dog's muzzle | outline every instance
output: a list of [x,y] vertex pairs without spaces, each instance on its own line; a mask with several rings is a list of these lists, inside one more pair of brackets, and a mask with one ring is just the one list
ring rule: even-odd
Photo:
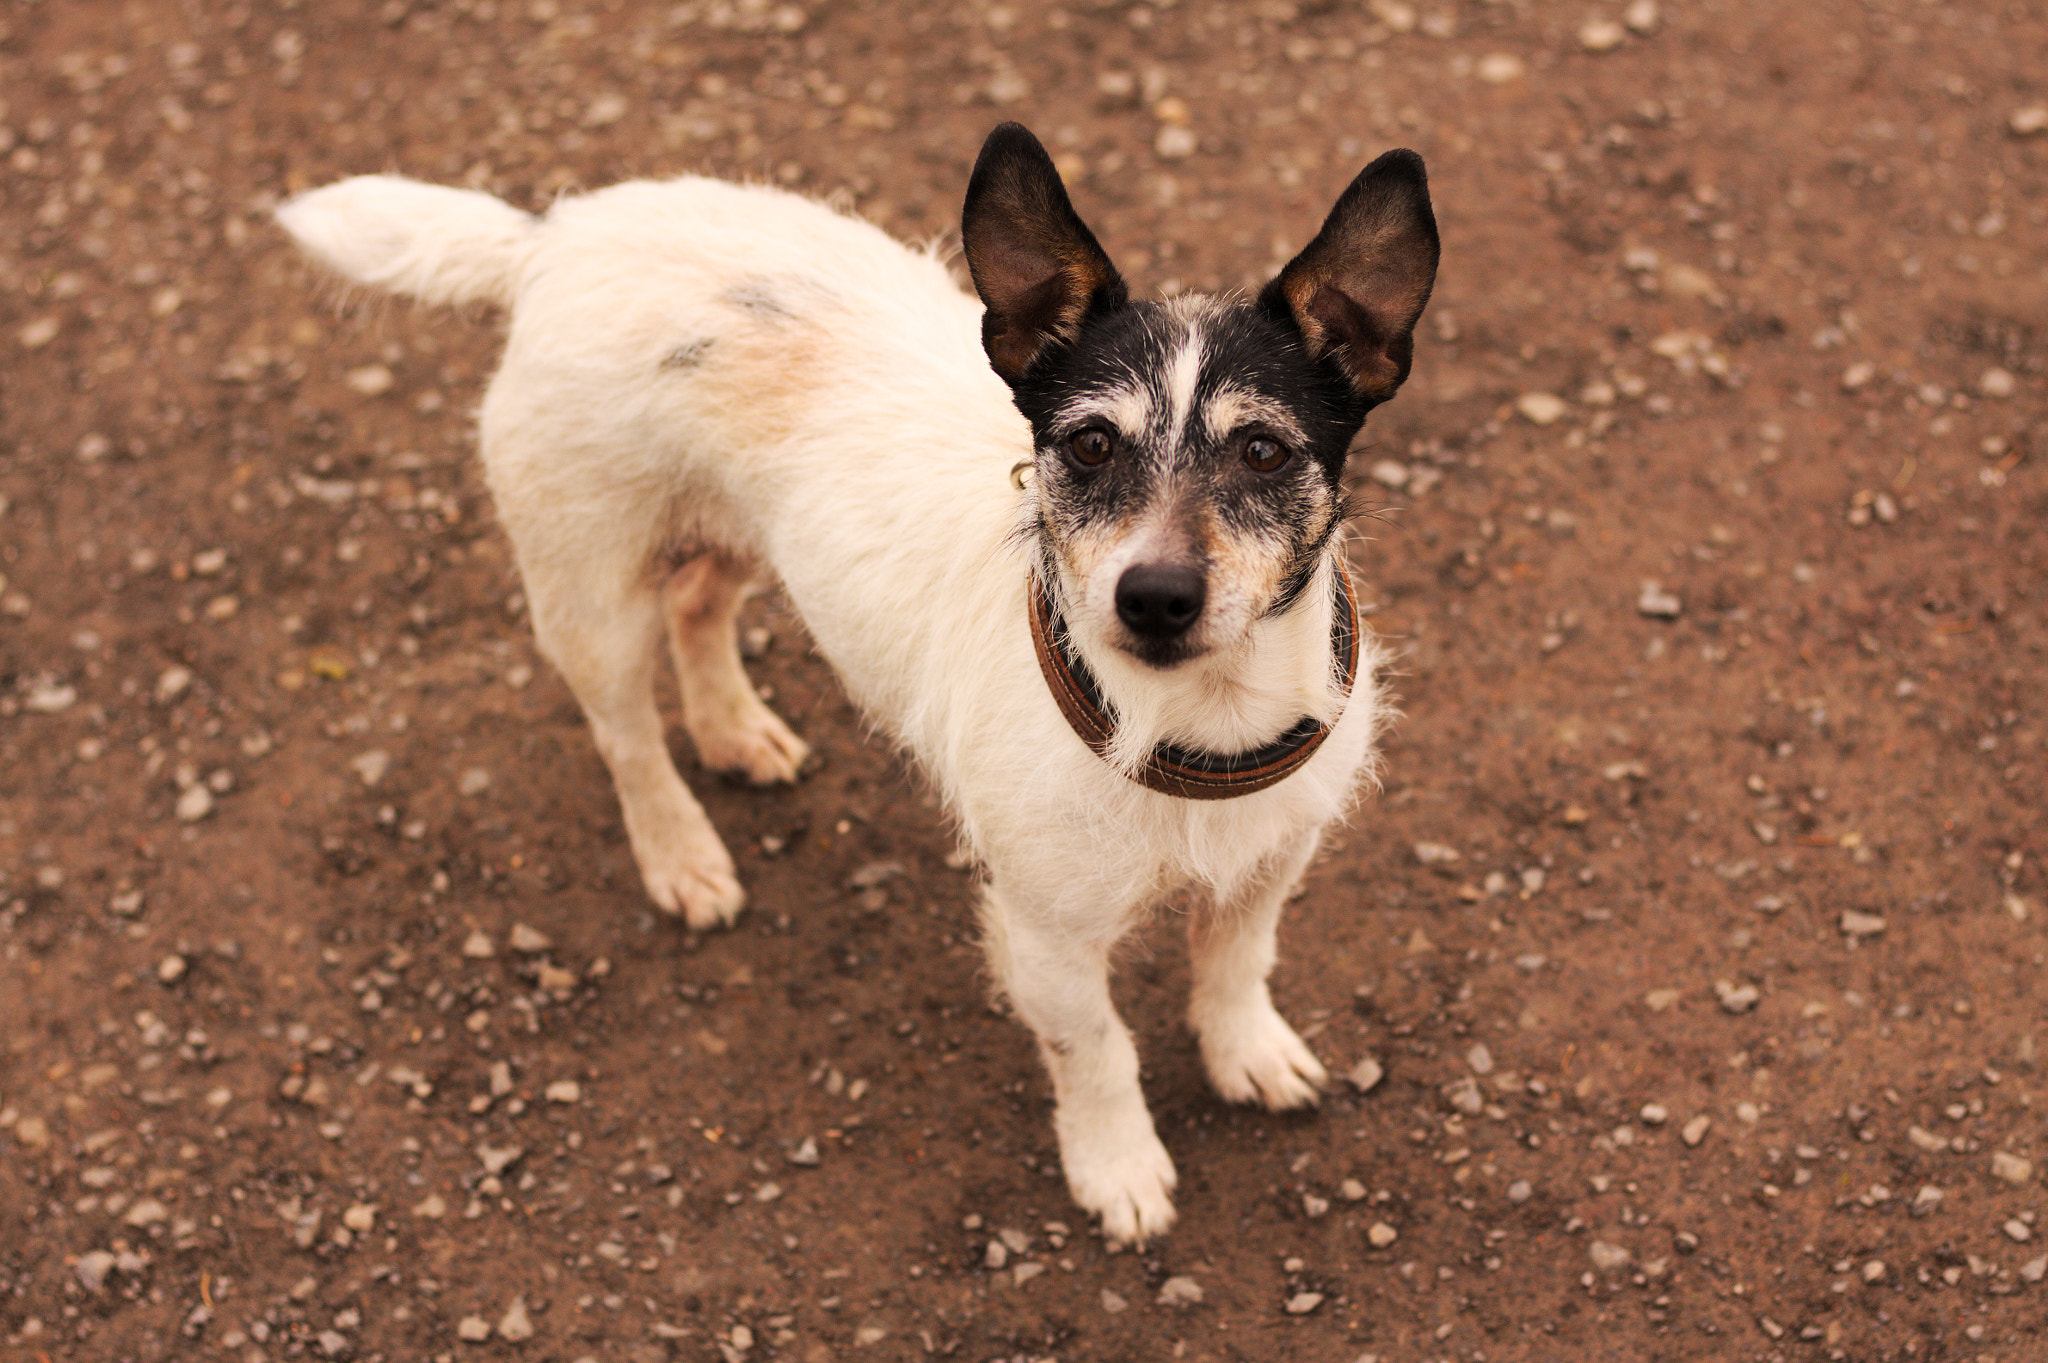
[[[1328,736],[1330,725],[1306,715],[1273,742],[1240,754],[1216,754],[1162,742],[1132,776],[1152,791],[1184,799],[1222,799],[1246,795],[1274,785],[1307,762]],[[1029,615],[1035,652],[1049,689],[1069,725],[1097,755],[1104,755],[1113,741],[1117,720],[1089,669],[1073,648],[1069,630],[1051,598],[1049,585],[1035,574],[1028,580]],[[1355,683],[1360,653],[1360,631],[1354,586],[1341,562],[1335,569],[1341,597],[1332,621],[1333,666],[1347,699]],[[1119,615],[1123,613],[1123,584],[1140,568],[1128,569],[1118,587]],[[1188,622],[1200,613],[1200,590]]]

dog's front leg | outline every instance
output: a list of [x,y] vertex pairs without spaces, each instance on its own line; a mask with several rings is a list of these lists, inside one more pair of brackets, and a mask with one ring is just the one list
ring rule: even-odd
[[1316,1103],[1327,1071],[1273,1006],[1266,980],[1277,958],[1277,925],[1287,897],[1312,858],[1320,836],[1310,832],[1271,861],[1245,886],[1195,910],[1189,924],[1192,983],[1189,1017],[1213,1086],[1222,1097],[1233,1102],[1258,1102],[1271,1109],[1293,1108]]
[[1037,906],[1012,905],[993,884],[986,892],[987,944],[993,971],[1018,1013],[1034,1033],[1055,1089],[1055,1125],[1062,1163],[1072,1196],[1084,1209],[1100,1217],[1106,1238],[1113,1243],[1142,1242],[1167,1230],[1175,1219],[1171,1196],[1177,1177],[1171,1160],[1157,1136],[1140,1088],[1138,1058],[1130,1033],[1115,1011],[1109,988],[1109,955],[1125,924],[1072,925],[1035,911]]

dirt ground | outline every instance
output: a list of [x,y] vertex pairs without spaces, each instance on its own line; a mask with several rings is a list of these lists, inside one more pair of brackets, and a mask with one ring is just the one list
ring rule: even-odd
[[[2048,1357],[2044,965],[2048,832],[2048,7],[2035,0],[1101,3],[922,6],[895,0],[336,0],[278,4],[15,0],[0,11],[0,1347],[12,1360],[1156,1360],[2037,1360]],[[268,220],[283,194],[383,169],[489,187],[525,207],[622,177],[701,170],[830,193],[908,238],[948,232],[979,140],[1003,117],[1042,133],[1111,254],[1147,290],[1238,288],[1267,278],[1370,156],[1406,144],[1429,159],[1445,257],[1412,379],[1357,452],[1360,582],[1400,660],[1386,781],[1311,873],[1285,927],[1275,995],[1337,1074],[1375,1062],[1306,1117],[1230,1109],[1209,1094],[1179,1017],[1186,965],[1169,917],[1119,978],[1162,1133],[1183,1174],[1179,1227],[1144,1252],[1110,1254],[1066,1197],[1029,1036],[986,1002],[967,872],[916,774],[877,746],[772,596],[749,609],[758,678],[822,758],[793,791],[697,782],[754,896],[735,932],[693,937],[643,899],[608,783],[569,694],[533,653],[515,577],[474,466],[469,415],[495,357],[496,319],[336,296]]]

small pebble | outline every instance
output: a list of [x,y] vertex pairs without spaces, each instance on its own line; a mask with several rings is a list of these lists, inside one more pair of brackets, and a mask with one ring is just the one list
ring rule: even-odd
[[548,1102],[565,1105],[577,1103],[581,1097],[580,1083],[571,1079],[563,1079],[549,1083],[543,1093]]
[[1655,31],[1660,21],[1659,7],[1655,0],[1634,0],[1624,12],[1623,21],[1629,29],[1641,35],[1647,35]]
[[462,1318],[458,1323],[457,1330],[458,1337],[467,1342],[481,1342],[487,1340],[492,1332],[492,1325],[480,1316],[470,1315]]
[[1169,1277],[1162,1285],[1156,1299],[1159,1304],[1171,1306],[1184,1306],[1196,1304],[1203,1300],[1203,1290],[1195,1278],[1184,1276]]
[[502,1339],[513,1342],[522,1342],[531,1338],[535,1332],[523,1296],[515,1298],[498,1323],[497,1332]]
[[1627,1265],[1633,1258],[1628,1249],[1596,1238],[1588,1245],[1588,1253],[1595,1269],[1601,1272],[1615,1271]]
[[2015,1186],[2022,1186],[2032,1181],[2034,1171],[2032,1161],[2003,1151],[1993,1153],[1990,1172],[1999,1180]]
[[1925,1216],[1938,1209],[1942,1203],[1945,1195],[1941,1189],[1930,1185],[1923,1185],[1915,1195],[1909,1209],[1913,1216]]
[[1840,918],[1840,928],[1844,934],[1854,939],[1863,939],[1881,934],[1886,929],[1886,920],[1882,916],[1844,909]]
[[1986,398],[2005,398],[2011,396],[2016,389],[2016,378],[2010,371],[2002,367],[1992,367],[1983,372],[1977,383],[1978,392]]
[[1393,1243],[1399,1237],[1396,1229],[1383,1221],[1378,1221],[1368,1228],[1367,1235],[1368,1242],[1375,1248],[1385,1248]]
[[479,929],[473,929],[466,937],[461,948],[461,953],[464,957],[474,959],[489,959],[496,955],[495,945],[489,935]]
[[1697,1147],[1704,1138],[1711,1126],[1711,1119],[1702,1113],[1689,1120],[1681,1130],[1681,1138],[1688,1147]]
[[80,1256],[74,1271],[81,1285],[90,1293],[99,1293],[116,1264],[116,1255],[104,1250],[94,1250]]
[[2010,1218],[2003,1225],[2002,1229],[2009,1238],[2018,1243],[2024,1243],[2030,1240],[2032,1236],[2031,1228],[2024,1222],[2017,1218]]
[[997,1238],[988,1242],[984,1254],[984,1266],[993,1271],[1000,1271],[1008,1265],[1010,1255],[1007,1247]]
[[2048,130],[2048,105],[2031,105],[2016,110],[2009,116],[2008,125],[2015,135],[2030,136]]
[[1639,1117],[1646,1125],[1659,1126],[1668,1120],[1668,1109],[1661,1103],[1651,1102],[1643,1105],[1639,1111]]
[[1636,603],[1637,612],[1647,617],[1658,618],[1675,618],[1682,613],[1682,601],[1676,594],[1666,591],[1657,580],[1643,580]]
[[125,1224],[133,1227],[144,1228],[158,1224],[169,1218],[169,1211],[165,1204],[154,1198],[143,1198],[131,1205],[122,1219]]
[[156,974],[160,981],[166,985],[175,984],[185,976],[189,965],[182,955],[172,954],[164,957],[157,966]]
[[538,954],[549,950],[553,945],[552,940],[544,933],[524,923],[515,923],[510,932],[509,939],[512,949],[523,954]]
[[1340,1185],[1339,1193],[1342,1198],[1349,1202],[1362,1201],[1367,1195],[1367,1191],[1364,1185],[1354,1178],[1345,1178]]
[[372,364],[349,370],[345,376],[345,381],[350,388],[362,395],[372,397],[384,394],[394,386],[395,378],[391,370],[382,364]]
[[1864,1263],[1860,1271],[1863,1281],[1867,1283],[1877,1283],[1885,1277],[1886,1271],[1886,1266],[1882,1260],[1873,1259]]
[[1524,419],[1537,426],[1548,426],[1555,423],[1567,414],[1569,406],[1561,397],[1545,392],[1524,393],[1516,400],[1515,408]]
[[807,1136],[797,1148],[786,1155],[788,1162],[795,1165],[809,1167],[818,1165],[822,1160],[815,1137]]
[[2048,1274],[2048,1254],[2044,1254],[2030,1261],[2019,1269],[2020,1278],[2029,1283],[2041,1283]]
[[374,1228],[376,1217],[376,1208],[370,1204],[356,1203],[347,1208],[342,1215],[343,1225],[353,1232],[360,1234],[369,1232]]
[[1928,1131],[1916,1124],[1908,1126],[1907,1137],[1912,1145],[1923,1152],[1933,1154],[1943,1153],[1948,1149],[1950,1143],[1947,1137]]
[[492,782],[492,778],[488,770],[480,767],[469,767],[461,775],[458,782],[458,791],[465,796],[474,796],[489,788]]
[[1160,128],[1155,138],[1155,151],[1161,158],[1172,160],[1183,159],[1195,153],[1199,146],[1199,138],[1190,128],[1176,124],[1169,124]]
[[1304,1315],[1314,1312],[1324,1301],[1324,1294],[1316,1292],[1300,1292],[1291,1297],[1285,1305],[1286,1312],[1291,1315]]
[[390,753],[381,749],[373,749],[358,755],[350,760],[350,765],[364,786],[374,788],[383,780],[389,769],[391,762]]
[[1495,1066],[1489,1048],[1481,1041],[1472,1045],[1469,1049],[1466,1057],[1468,1066],[1478,1075],[1484,1076],[1492,1073]]
[[176,801],[175,813],[180,822],[195,823],[204,819],[212,812],[215,802],[213,793],[205,784],[195,783],[182,792]]
[[1479,79],[1488,84],[1503,84],[1522,78],[1526,69],[1521,58],[1509,53],[1491,53],[1481,58],[1473,69]]
[[1756,986],[1749,984],[1735,986],[1726,981],[1716,981],[1715,992],[1723,1010],[1731,1014],[1744,1014],[1754,1008],[1760,999],[1760,992]]
[[1128,1309],[1128,1301],[1123,1297],[1111,1289],[1105,1287],[1101,1291],[1100,1298],[1102,1307],[1107,1314],[1118,1314]]
[[1605,18],[1593,18],[1584,23],[1578,33],[1578,40],[1582,48],[1594,52],[1606,52],[1619,45],[1625,38],[1625,30],[1621,24]]
[[1533,1194],[1533,1187],[1527,1179],[1517,1179],[1510,1183],[1506,1191],[1506,1195],[1511,1204],[1520,1205],[1529,1201]]
[[1347,1076],[1348,1081],[1361,1093],[1368,1093],[1380,1083],[1384,1073],[1382,1066],[1374,1057],[1367,1056],[1352,1067]]

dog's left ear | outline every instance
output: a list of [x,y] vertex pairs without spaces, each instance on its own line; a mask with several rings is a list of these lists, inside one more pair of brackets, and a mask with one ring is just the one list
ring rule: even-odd
[[1074,340],[1091,309],[1121,306],[1127,299],[1126,286],[1089,229],[1076,214],[1052,160],[1036,137],[1013,121],[995,128],[982,147],[966,193],[962,229],[964,255],[977,292],[985,305],[983,341],[993,369],[1013,385],[1049,346]]
[[1439,258],[1439,243],[1422,158],[1410,150],[1387,151],[1359,174],[1336,203],[1315,239],[1260,293],[1258,304],[1298,329],[1312,356],[1334,360],[1362,398],[1375,405],[1391,397],[1410,372],[1413,330],[1429,298]]

